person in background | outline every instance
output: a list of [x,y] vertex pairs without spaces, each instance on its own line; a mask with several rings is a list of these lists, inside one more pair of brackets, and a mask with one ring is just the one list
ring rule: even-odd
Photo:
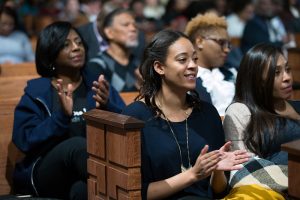
[[[35,27],[35,22],[39,13],[39,1],[37,0],[20,0],[18,1],[13,1],[15,5],[13,7],[17,12],[19,25],[21,26],[21,30],[25,30],[23,31],[31,38],[36,36]],[[10,1],[5,1],[8,2]]]
[[88,16],[80,10],[80,4],[79,0],[63,0],[62,2],[61,0],[62,7],[60,12],[58,16],[58,19],[62,21],[67,21],[71,23],[74,27],[78,27],[89,22]]
[[[163,16],[161,18],[162,23],[163,21],[163,26],[166,28],[170,28],[170,29],[179,31],[183,32],[185,27],[188,20],[186,11],[189,6],[191,2],[190,1],[178,0],[169,0],[166,5],[165,12]],[[196,1],[191,1],[194,2]]]
[[102,5],[102,0],[85,0],[81,1],[81,3],[80,10],[88,17],[89,21],[90,22],[91,22],[95,21],[98,15],[101,11]]
[[46,27],[40,34],[37,42],[36,57],[36,63],[37,71],[42,78],[30,80],[25,89],[25,93],[22,97],[15,110],[12,140],[15,145],[25,154],[25,158],[20,162],[16,164],[13,177],[15,192],[21,194],[30,194],[34,196],[46,197],[62,199],[87,199],[87,187],[86,183],[87,177],[86,125],[82,115],[85,112],[93,108],[104,109],[114,112],[120,112],[120,107],[126,106],[117,92],[110,87],[108,82],[101,76],[93,82],[93,86],[87,85],[89,77],[82,76],[81,70],[85,66],[86,46],[78,32],[69,22],[55,22]]
[[215,1],[209,0],[201,0],[199,1],[191,1],[188,6],[185,12],[186,17],[187,16],[189,22],[192,18],[193,18],[197,16],[199,14],[203,14],[209,12],[213,12],[219,15],[219,13],[216,7]]
[[241,50],[244,55],[250,48],[259,43],[266,42],[270,43],[279,47],[282,47],[290,42],[291,38],[287,34],[283,24],[279,17],[277,15],[273,1],[274,0],[256,0],[254,4],[255,8],[255,14],[253,18],[248,21],[245,27],[241,41]]
[[293,32],[285,27],[284,21],[280,18],[280,14],[281,14],[283,10],[284,2],[283,0],[272,0],[273,8],[274,12],[273,16],[274,15],[271,20],[271,24],[273,28],[277,31],[278,39],[282,39],[282,38],[287,41],[283,44],[283,46],[284,50],[295,47],[296,45],[294,32]]
[[283,8],[279,16],[283,22],[287,31],[290,32],[295,33],[299,33],[300,31],[300,13],[298,8],[297,7],[297,0],[286,0],[288,1],[283,1]]
[[143,12],[143,13],[146,18],[151,19],[160,20],[162,16],[163,16],[165,12],[165,8],[161,3],[159,0],[145,0],[145,6]]
[[254,8],[253,1],[251,0],[245,0],[241,1],[239,0],[235,0],[231,2],[232,8],[232,13],[227,16],[226,19],[228,26],[228,33],[229,37],[234,38],[241,38],[243,34],[244,28],[248,20],[252,18],[254,14]]
[[[269,166],[268,173],[262,173],[263,169],[258,173],[261,175],[250,174],[251,168],[245,175],[249,175],[245,182],[249,192],[244,194],[244,199],[250,198],[249,193],[256,193],[262,195],[259,199],[285,199],[282,195],[287,189],[287,171],[288,157],[287,153],[281,151],[281,145],[300,138],[300,102],[289,100],[292,94],[292,82],[293,84],[291,69],[288,65],[287,59],[279,48],[269,43],[260,43],[251,48],[243,58],[238,73],[236,83],[236,92],[233,103],[229,106],[226,112],[223,124],[226,140],[232,141],[232,150],[245,149],[250,152],[254,156],[261,158],[254,163],[257,163],[262,159],[267,160],[268,164],[263,166]],[[255,170],[259,171],[260,169],[258,164],[256,164]],[[255,184],[256,188],[251,188],[251,184]],[[272,173],[273,168],[280,168]],[[251,183],[253,177],[257,179]],[[258,191],[265,191],[263,194]],[[284,177],[279,179],[275,177]],[[283,171],[286,174],[282,175]]]
[[227,15],[228,9],[227,1],[229,0],[214,0],[213,3],[214,1],[216,11],[217,11],[218,16],[223,16]]
[[[87,60],[89,60],[92,58],[96,57],[98,53],[106,51],[108,47],[108,41],[104,38],[103,33],[101,30],[101,24],[104,19],[104,17],[109,13],[113,11],[109,10],[107,10],[103,8],[98,14],[96,20],[93,21],[78,27],[78,29],[86,43],[88,44],[88,51]],[[132,49],[132,53],[138,58],[142,58],[142,52],[145,46],[145,35],[143,31],[144,30],[139,29],[138,34],[138,45]],[[120,7],[116,7],[111,9],[113,9],[113,10],[118,8]]]
[[133,53],[140,58],[142,57],[142,54],[146,44],[147,43],[151,40],[152,36],[156,33],[159,26],[158,24],[162,24],[162,20],[155,20],[152,18],[150,19],[145,17],[143,11],[145,6],[145,2],[138,0],[132,0],[130,3],[129,7],[133,14],[136,22],[136,25],[139,30],[139,43],[138,47],[136,47]]
[[17,63],[34,61],[34,54],[32,48],[31,43],[27,35],[23,32],[17,29],[18,25],[17,14],[15,10],[9,7],[3,7],[0,11],[0,44],[1,42],[0,49],[0,63]]
[[99,52],[96,57],[90,59],[88,65],[83,71],[89,76],[95,76],[94,80],[96,80],[99,75],[103,74],[110,84],[119,92],[136,91],[139,86],[139,77],[137,71],[137,67],[139,64],[139,59],[133,54],[132,50],[138,46],[138,29],[137,29],[134,17],[130,11],[126,9],[121,8],[117,8],[111,12],[106,15],[102,20],[100,31],[100,35],[108,42],[108,48],[103,52]]
[[225,67],[229,66],[235,68],[237,71],[240,64],[240,62],[243,56],[243,54],[241,50],[240,45],[246,23],[254,16],[254,5],[253,0],[247,0],[241,1],[237,0],[233,0],[230,4],[232,9],[232,13],[225,17],[228,25],[227,31],[228,29],[228,34],[232,43],[232,48],[230,52],[229,52],[226,60],[224,64]]
[[146,126],[142,129],[141,142],[142,199],[197,199],[202,200],[215,198],[226,194],[227,180],[223,170],[239,169],[239,164],[248,160],[248,156],[244,151],[226,152],[231,143],[224,144],[224,136],[221,119],[216,110],[211,104],[201,101],[194,90],[196,85],[196,77],[198,69],[197,63],[197,54],[192,43],[187,36],[180,32],[169,30],[163,30],[157,33],[144,51],[144,58],[139,68],[143,81],[137,100],[125,108],[122,113],[144,121]]
[[96,20],[93,21],[78,27],[78,30],[82,36],[85,42],[88,46],[87,59],[87,61],[91,59],[92,58],[96,57],[98,53],[107,50],[108,46],[107,40],[106,42],[103,37],[100,33],[100,29],[102,17],[102,12],[101,12],[99,13],[98,14]]
[[225,115],[225,110],[232,100],[234,95],[234,84],[236,71],[232,68],[226,68],[222,67],[231,49],[231,45],[227,30],[227,25],[225,17],[220,17],[216,14],[212,12],[209,12],[202,15],[200,14],[189,21],[186,27],[185,32],[190,38],[196,50],[198,59],[197,62],[198,67],[197,80],[197,90],[202,99],[213,104],[216,108],[221,116]]

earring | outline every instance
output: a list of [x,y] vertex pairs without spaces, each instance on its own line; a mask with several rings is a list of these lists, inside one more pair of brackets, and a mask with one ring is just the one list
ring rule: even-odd
[[53,63],[52,65],[51,63],[50,68],[52,71],[55,71],[55,67]]

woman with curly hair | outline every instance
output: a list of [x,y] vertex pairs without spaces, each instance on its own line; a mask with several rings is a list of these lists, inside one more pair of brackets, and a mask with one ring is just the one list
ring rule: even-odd
[[225,114],[225,110],[232,100],[234,95],[234,83],[236,70],[232,68],[227,68],[223,67],[227,57],[231,49],[231,45],[227,31],[227,24],[225,18],[217,16],[214,12],[209,12],[204,14],[200,14],[190,20],[186,27],[185,32],[192,42],[196,51],[198,59],[197,62],[198,69],[197,78],[197,89],[202,99],[213,104],[222,116]]

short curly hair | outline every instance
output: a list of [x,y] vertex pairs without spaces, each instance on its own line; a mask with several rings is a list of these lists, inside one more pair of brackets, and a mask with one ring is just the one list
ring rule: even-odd
[[192,41],[196,41],[195,40],[198,35],[206,36],[206,34],[210,31],[218,29],[218,28],[227,29],[227,24],[226,20],[224,16],[220,17],[215,13],[213,12],[208,12],[204,14],[199,14],[195,17],[190,20],[187,25],[185,29],[185,33]]

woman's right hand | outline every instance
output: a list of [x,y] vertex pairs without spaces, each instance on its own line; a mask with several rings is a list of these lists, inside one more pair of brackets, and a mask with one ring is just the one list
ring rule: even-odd
[[208,152],[208,145],[205,145],[197,159],[195,165],[187,170],[181,173],[175,175],[166,179],[150,183],[148,188],[147,195],[147,199],[164,199],[188,187],[198,181],[206,178],[211,175],[216,168],[218,163],[221,159],[222,153],[218,150]]
[[216,168],[218,163],[222,158],[222,153],[218,150],[213,151],[209,152],[208,151],[209,146],[207,145],[205,145],[197,159],[195,164],[191,169],[192,173],[194,173],[196,180],[197,181],[198,181],[207,177],[211,175],[212,173]]
[[69,116],[72,116],[73,104],[73,97],[72,99],[73,92],[73,88],[72,84],[68,84],[67,87],[67,91],[64,91],[63,86],[63,80],[61,79],[57,79],[56,82],[56,86],[59,98],[61,103],[62,109],[65,114]]

